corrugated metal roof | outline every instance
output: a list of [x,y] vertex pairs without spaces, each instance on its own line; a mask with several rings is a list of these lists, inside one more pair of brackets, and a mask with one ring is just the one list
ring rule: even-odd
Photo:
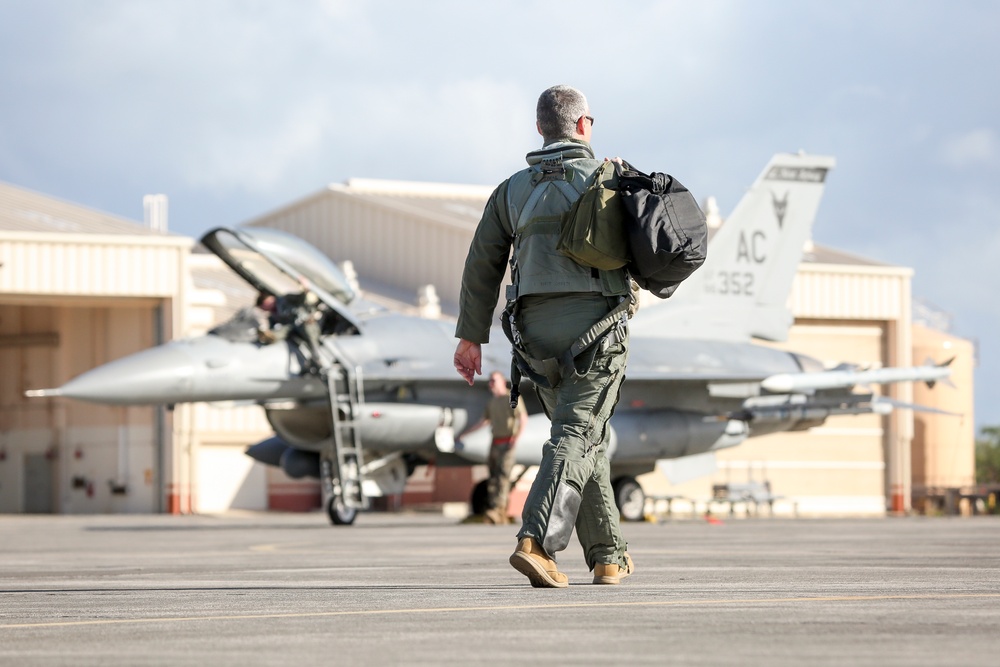
[[92,209],[6,183],[0,181],[0,229],[5,231],[121,235],[169,236],[152,230],[137,222]]
[[343,197],[361,202],[367,205],[436,223],[473,231],[480,219],[486,203],[494,187],[456,184],[430,183],[351,178],[344,184],[331,184],[323,189],[291,202],[284,206],[244,222],[242,226],[269,225],[275,219],[332,196]]
[[481,217],[486,204],[496,186],[390,181],[351,178],[345,186],[331,186],[332,190],[346,193],[358,198],[398,209],[405,212],[422,214],[437,220],[446,220],[474,229]]
[[[479,221],[486,203],[494,188],[489,186],[415,182],[350,178],[346,184],[332,184],[323,190],[295,201],[280,209],[248,221],[245,225],[268,225],[285,213],[308,201],[334,193],[409,216],[417,216],[426,220],[453,225],[473,232]],[[807,263],[870,266],[893,266],[843,251],[813,243],[803,254],[802,262]],[[718,227],[709,227],[710,238],[717,231]]]
[[395,210],[406,215],[417,215],[438,222],[446,222],[473,230],[479,222],[486,204],[488,197],[477,199],[450,197],[444,195],[437,197],[417,197],[384,193],[354,192],[347,188],[335,191],[369,203]]
[[[422,215],[439,221],[444,220],[475,230],[493,188],[481,186],[473,186],[350,179],[346,186],[330,186],[332,190],[372,203],[395,209],[403,213]],[[803,254],[802,262],[809,263],[872,266],[894,266],[825,246],[813,243]],[[715,229],[710,229],[710,235],[714,235]]]

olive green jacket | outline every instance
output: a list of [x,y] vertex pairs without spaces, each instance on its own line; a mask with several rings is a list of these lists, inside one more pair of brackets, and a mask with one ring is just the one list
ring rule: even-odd
[[[460,296],[460,312],[455,336],[475,343],[488,343],[493,314],[516,235],[519,216],[541,174],[539,166],[544,160],[561,159],[572,167],[565,170],[575,192],[582,192],[602,162],[595,159],[589,143],[568,139],[553,143],[527,154],[528,167],[500,184],[490,196],[472,241],[465,265]],[[520,267],[527,281],[512,298],[531,293],[560,292],[597,292],[610,295],[627,293],[628,283],[623,271],[597,273],[555,253],[559,216],[573,204],[553,186],[530,213],[531,222],[522,221],[517,236],[530,238],[530,242],[517,246],[517,261],[527,265]]]

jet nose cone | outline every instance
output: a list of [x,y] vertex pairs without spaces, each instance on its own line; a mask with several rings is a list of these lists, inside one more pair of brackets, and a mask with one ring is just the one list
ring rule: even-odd
[[184,401],[190,395],[195,366],[190,356],[174,342],[166,345],[146,350],[111,362],[78,376],[56,390],[53,395],[94,402],[125,405],[154,404],[171,404]]

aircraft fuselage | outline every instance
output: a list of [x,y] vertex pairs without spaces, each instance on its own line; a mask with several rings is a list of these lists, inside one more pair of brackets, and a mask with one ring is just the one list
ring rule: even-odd
[[[642,337],[632,339],[628,375],[612,422],[612,461],[619,466],[638,466],[651,469],[657,459],[685,456],[739,444],[749,434],[720,416],[739,408],[745,396],[738,390],[777,373],[796,373],[819,367],[818,361],[753,344]],[[122,405],[253,400],[262,404],[277,435],[297,450],[318,451],[330,434],[330,410],[326,382],[320,377],[303,373],[302,352],[293,340],[267,345],[233,341],[213,334],[175,341],[108,364],[77,377],[58,390],[62,396]],[[446,323],[396,315],[384,315],[365,320],[363,335],[329,336],[323,342],[359,368],[364,378],[365,404],[359,420],[361,437],[366,449],[383,455],[392,452],[418,452],[429,458],[438,454],[438,438],[443,427],[457,434],[479,419],[488,396],[484,381],[469,389],[448,364],[454,340]],[[525,393],[532,417],[517,449],[519,463],[538,463],[549,426],[532,391]],[[475,463],[485,460],[489,440],[471,433],[450,454]],[[484,378],[491,370],[508,371],[509,351],[503,341],[484,346]],[[714,385],[737,389],[715,394]]]

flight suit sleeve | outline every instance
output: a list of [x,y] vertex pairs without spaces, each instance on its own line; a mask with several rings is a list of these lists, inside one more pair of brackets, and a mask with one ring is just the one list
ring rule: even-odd
[[487,203],[470,246],[464,267],[459,305],[460,309],[455,337],[481,344],[488,342],[492,316],[498,300],[500,289],[506,270],[513,238],[513,230],[507,215],[506,198],[508,181],[504,181],[494,191]]

